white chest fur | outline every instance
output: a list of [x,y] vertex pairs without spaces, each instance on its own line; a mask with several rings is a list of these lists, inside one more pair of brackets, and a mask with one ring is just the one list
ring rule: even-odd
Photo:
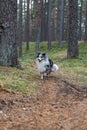
[[40,72],[45,72],[46,70],[46,66],[50,64],[49,63],[48,59],[44,60],[43,59],[40,63],[37,58],[36,61],[37,67]]

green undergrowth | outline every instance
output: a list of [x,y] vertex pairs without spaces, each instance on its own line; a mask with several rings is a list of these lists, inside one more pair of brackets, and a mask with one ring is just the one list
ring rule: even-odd
[[64,58],[59,58],[59,63],[65,75],[66,75],[70,78],[75,80],[77,82],[86,82],[87,80],[87,43],[80,43],[79,46],[79,57],[76,59],[67,59],[66,57]]
[[[18,69],[16,68],[8,67],[4,67],[0,66],[0,84],[1,84],[5,87],[13,90],[14,91],[18,92],[31,94],[31,93],[35,94],[38,84],[38,83],[40,80],[39,74],[36,68],[35,59],[35,44],[36,43],[32,42],[28,45],[30,46],[29,51],[26,51],[26,45],[27,44],[23,43],[23,55],[21,59],[19,59],[20,61],[20,63],[23,68],[23,70]],[[52,42],[52,49],[50,50],[47,49],[47,44],[46,42],[42,42],[41,44],[40,42],[40,50],[41,52],[45,52],[48,54],[49,58],[51,58],[59,67],[60,68],[57,74],[55,75],[61,78],[66,78],[71,81],[72,80],[76,82],[86,82],[87,80],[87,43],[81,42],[83,43],[79,43],[79,57],[76,59],[67,59],[67,45],[64,41],[62,44],[62,48],[58,48],[58,46],[57,42]]]

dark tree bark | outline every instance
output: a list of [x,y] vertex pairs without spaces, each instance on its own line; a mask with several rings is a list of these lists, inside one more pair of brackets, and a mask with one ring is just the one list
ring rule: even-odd
[[48,22],[47,19],[48,21],[47,16],[48,6],[48,2],[45,0],[40,1],[42,2],[41,7],[41,41],[46,41],[48,39],[47,37],[47,33],[48,27],[47,29],[48,25],[47,27]]
[[51,48],[51,14],[52,4],[52,0],[48,0],[48,50],[52,49]]
[[61,8],[60,4],[61,6],[61,0],[56,0],[56,4],[57,12],[57,20],[56,21],[57,27],[56,31],[57,29],[57,39],[59,42],[59,36],[60,38],[59,34],[60,30],[60,18]]
[[44,36],[43,40],[46,41],[48,40],[48,34],[47,36],[48,32],[48,12],[47,14],[48,10],[48,2],[45,0],[44,5],[44,22],[43,20],[44,24],[43,27],[44,25]]
[[38,2],[36,3],[38,6],[38,11],[37,9],[38,14],[36,22],[37,22],[36,25],[37,26],[36,29],[36,55],[39,50],[40,43],[41,37],[41,16],[42,12],[41,9],[42,11],[43,0],[40,0],[38,4]]
[[85,25],[85,41],[87,41],[87,0],[86,1],[86,12]]
[[0,0],[0,65],[7,66],[14,66],[14,67],[18,65],[18,62],[17,57],[18,59],[17,50],[17,43],[16,39],[17,39],[16,35],[17,31],[16,28],[17,30],[17,1],[15,0]]
[[69,23],[68,28],[68,46],[67,57],[70,58],[74,58],[78,57],[78,1],[76,0],[68,0],[69,2],[69,15],[68,19],[69,17],[68,25]]
[[23,35],[22,31],[23,33],[22,27],[23,29],[22,22],[22,0],[19,0],[19,15],[18,28],[18,36],[19,48],[19,57],[22,57],[22,33]]
[[56,38],[57,34],[57,29],[56,31],[57,27],[56,20],[56,15],[57,11],[56,8],[57,10],[56,5],[56,0],[55,0],[53,4],[52,13],[52,28],[51,33],[52,39],[51,37],[52,41],[54,41],[58,38]]
[[61,48],[62,46],[63,33],[64,27],[64,0],[61,0],[61,12],[60,25],[60,34],[58,47]]
[[81,5],[80,8],[80,12],[79,16],[80,14],[79,19],[79,40],[81,40],[82,36],[82,28],[81,30],[82,26],[81,28],[82,22],[82,6],[83,0],[80,0]]
[[23,29],[23,38],[22,38],[25,43],[25,34],[26,34],[25,32],[26,28],[25,27],[26,23],[25,25],[26,17],[26,0],[23,0],[23,15],[22,19],[23,23],[22,21]]
[[30,0],[27,0],[27,11],[26,22],[26,26],[25,24],[26,28],[26,50],[29,50],[29,29],[30,31],[29,26],[30,21],[29,16],[29,8]]

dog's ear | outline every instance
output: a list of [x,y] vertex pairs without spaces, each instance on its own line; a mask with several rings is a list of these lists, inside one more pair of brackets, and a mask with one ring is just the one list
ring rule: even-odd
[[46,53],[42,53],[43,57],[46,57]]
[[39,51],[36,56],[37,57],[39,57],[40,53]]

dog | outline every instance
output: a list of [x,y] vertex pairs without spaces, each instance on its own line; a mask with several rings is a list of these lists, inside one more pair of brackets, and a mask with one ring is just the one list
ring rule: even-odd
[[36,60],[36,64],[41,76],[41,79],[44,79],[44,76],[49,76],[51,72],[55,72],[60,68],[55,64],[54,64],[52,60],[48,58],[47,54],[45,53],[43,53],[39,52],[38,54],[37,52]]

